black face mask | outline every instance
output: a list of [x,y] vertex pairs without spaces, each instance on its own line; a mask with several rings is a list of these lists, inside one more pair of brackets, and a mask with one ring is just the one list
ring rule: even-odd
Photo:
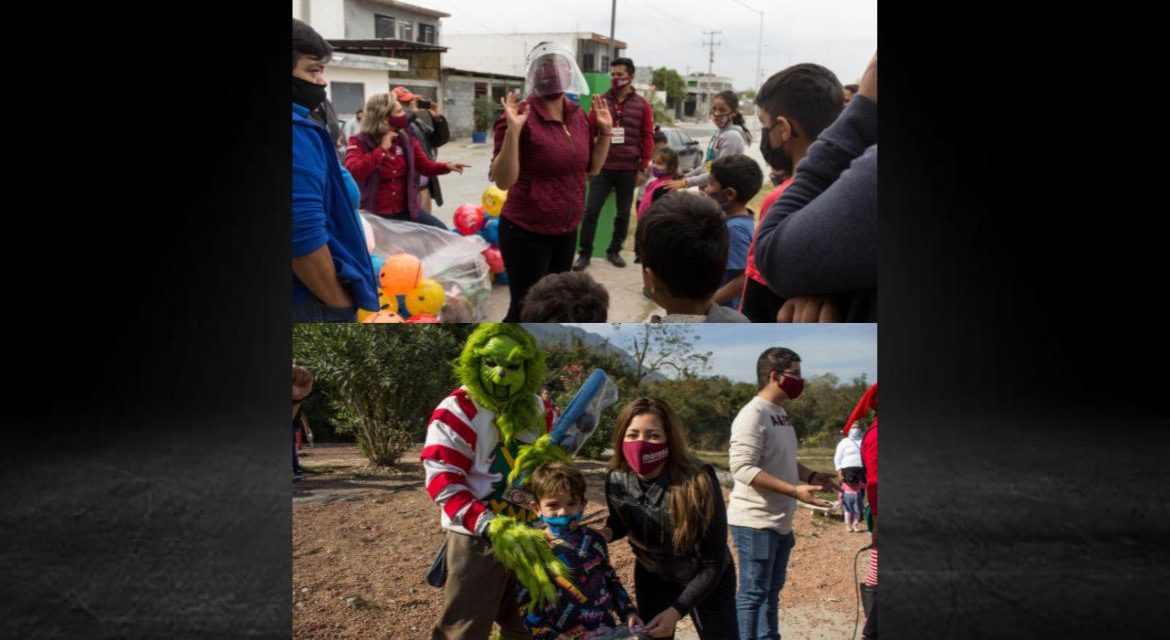
[[770,167],[778,172],[783,172],[788,175],[791,175],[793,168],[793,162],[787,155],[782,152],[783,144],[779,147],[773,148],[770,143],[770,130],[778,125],[774,124],[770,127],[761,130],[761,138],[759,148],[764,160]]
[[292,101],[305,107],[310,110],[314,109],[326,100],[326,93],[325,86],[309,82],[294,76],[292,79]]

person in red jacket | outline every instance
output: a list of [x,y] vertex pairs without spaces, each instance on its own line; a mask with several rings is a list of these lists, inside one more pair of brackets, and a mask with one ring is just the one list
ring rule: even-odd
[[418,187],[418,175],[432,176],[443,175],[453,171],[461,173],[469,164],[432,162],[408,126],[408,114],[392,94],[374,94],[367,100],[359,134],[350,138],[345,157],[345,167],[358,183],[361,195],[359,208],[389,219],[411,221],[447,229],[445,224],[421,207]]
[[[878,462],[877,455],[878,421],[876,414],[878,401],[877,384],[875,383],[864,393],[845,424],[843,434],[847,434],[853,423],[873,411],[875,415],[873,422],[864,435],[861,448],[862,459],[866,475],[866,495],[870,508],[873,526],[873,538],[869,569],[865,584],[874,601],[876,600],[878,578],[877,571]],[[867,619],[863,632],[863,640],[877,640],[877,608],[871,604],[866,606]]]
[[[588,200],[580,235],[580,254],[572,269],[581,272],[589,265],[597,226],[601,210],[611,190],[615,192],[617,209],[612,235],[607,248],[607,259],[617,267],[625,267],[625,262],[619,253],[627,234],[635,187],[644,184],[654,148],[654,131],[653,106],[635,91],[633,86],[634,64],[629,58],[617,58],[611,64],[611,89],[602,95],[614,119],[609,149],[602,171],[590,179]],[[595,119],[595,113],[591,113],[590,118]]]

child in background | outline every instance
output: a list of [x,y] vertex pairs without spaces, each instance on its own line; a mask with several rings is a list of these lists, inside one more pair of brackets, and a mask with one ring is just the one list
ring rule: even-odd
[[642,201],[637,210],[637,219],[641,220],[645,213],[657,198],[666,192],[670,182],[675,179],[678,173],[678,166],[679,160],[676,152],[668,146],[664,146],[654,151],[650,168],[651,176],[646,185],[646,193],[650,197],[643,197]]
[[[638,186],[635,195],[635,211],[642,211],[642,204],[651,176],[648,174],[645,178],[646,182]],[[655,124],[655,131],[653,136],[654,152],[661,148],[669,148],[667,138],[665,134],[659,130],[659,126]]]
[[[651,176],[645,187],[645,193],[636,211],[636,219],[639,223],[651,205],[662,195],[669,192],[669,185],[677,177],[679,160],[676,152],[668,146],[662,146],[654,151],[650,168]],[[641,262],[640,248],[635,235],[635,263]]]
[[738,310],[746,278],[747,258],[755,228],[754,212],[746,208],[746,204],[760,191],[764,175],[755,161],[743,154],[735,154],[718,159],[712,165],[708,182],[704,190],[705,194],[719,204],[724,213],[729,236],[729,251],[722,282],[714,297],[714,302]]
[[609,299],[607,290],[584,272],[570,272],[546,275],[534,285],[525,296],[520,316],[521,322],[606,322]]
[[651,322],[748,322],[747,318],[735,310],[711,302],[724,276],[728,252],[728,231],[722,212],[712,199],[687,193],[672,193],[663,196],[651,206],[637,226],[636,237],[642,252],[643,283],[651,298],[669,312],[666,317],[652,316]]
[[[586,481],[583,474],[572,465],[560,462],[548,462],[536,468],[528,480],[527,489],[535,498],[533,507],[547,526],[546,533],[548,545],[572,573],[571,578],[554,578],[557,588],[557,602],[541,610],[529,612],[525,619],[534,640],[576,640],[588,638],[632,637],[643,625],[627,593],[609,562],[607,546],[601,534],[579,524],[586,502]],[[527,606],[528,592],[522,588],[519,594],[520,603]]]
[[865,483],[858,475],[849,474],[840,485],[839,499],[842,503],[846,532],[865,532],[861,527],[862,505]]

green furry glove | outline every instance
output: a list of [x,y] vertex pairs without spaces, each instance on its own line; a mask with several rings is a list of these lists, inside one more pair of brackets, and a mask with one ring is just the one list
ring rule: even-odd
[[511,517],[496,516],[487,525],[487,537],[491,542],[494,555],[504,566],[515,573],[519,581],[530,593],[531,601],[528,608],[530,612],[556,602],[556,590],[553,583],[554,577],[563,577],[569,575],[569,571],[547,545],[545,533]]
[[546,434],[537,439],[532,445],[525,445],[521,446],[517,455],[512,469],[507,478],[507,484],[515,487],[515,479],[526,476],[542,464],[550,461],[571,462],[571,455],[557,445],[552,443],[550,436]]

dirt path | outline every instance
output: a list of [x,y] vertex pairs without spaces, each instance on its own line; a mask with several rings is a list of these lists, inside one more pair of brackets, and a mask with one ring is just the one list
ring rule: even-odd
[[[440,610],[442,593],[426,584],[425,575],[443,538],[437,509],[424,491],[422,467],[417,462],[417,451],[407,452],[398,470],[370,470],[354,445],[322,444],[301,453],[306,479],[293,485],[293,630],[295,639],[328,638],[416,639],[429,638],[429,629]],[[788,639],[845,640],[852,634],[856,604],[852,563],[857,550],[868,542],[869,535],[845,533],[843,524],[800,510],[795,519],[797,542],[790,559],[786,584],[781,597],[780,621],[782,634]],[[603,464],[583,462],[589,481],[587,518],[604,513]],[[627,545],[620,542],[611,546],[612,564],[632,592],[633,557]],[[698,639],[687,617],[678,626],[677,640]],[[863,576],[864,553],[857,569]]]

